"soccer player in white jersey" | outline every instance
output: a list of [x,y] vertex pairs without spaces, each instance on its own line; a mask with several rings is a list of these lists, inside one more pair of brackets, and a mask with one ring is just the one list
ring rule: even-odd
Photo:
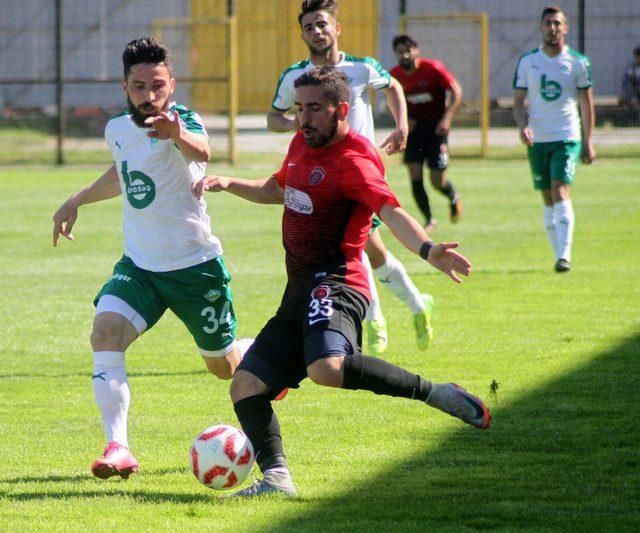
[[[341,26],[337,20],[338,4],[337,0],[304,0],[298,18],[302,31],[302,38],[310,51],[310,57],[291,66],[281,74],[267,120],[268,130],[276,132],[298,131],[299,125],[296,118],[289,118],[287,114],[294,104],[294,81],[304,73],[317,66],[335,66],[345,73],[349,79],[351,94],[351,107],[348,119],[353,130],[375,143],[373,119],[368,90],[372,89],[385,91],[388,106],[395,120],[396,127],[380,147],[390,154],[404,150],[408,133],[408,123],[406,105],[402,87],[375,59],[368,57],[354,57],[339,50],[338,42]],[[364,261],[368,271],[371,290],[371,301],[365,319],[368,336],[368,352],[374,355],[381,355],[387,348],[386,321],[382,312],[372,271],[372,267],[379,280],[407,305],[412,314],[418,348],[425,351],[432,339],[431,314],[433,299],[430,294],[421,294],[408,275],[402,263],[386,249],[377,228],[379,221],[376,216],[365,251]]]
[[171,309],[189,329],[209,370],[221,379],[230,379],[240,360],[240,351],[235,340],[236,322],[228,273],[224,265],[220,241],[211,232],[205,202],[192,196],[192,185],[203,177],[210,152],[207,134],[199,115],[170,101],[176,84],[171,71],[170,50],[150,36],[130,41],[123,53],[124,79],[122,83],[129,109],[107,121],[105,136],[115,163],[95,182],[69,198],[54,215],[53,245],[57,245],[60,234],[73,241],[72,229],[80,206],[122,195],[124,254],[94,301],[96,308],[91,337],[93,352],[93,389],[107,438],[107,446],[102,456],[91,465],[95,477],[106,478],[116,475],[125,478],[138,470],[138,463],[128,449],[127,422],[130,395],[125,366],[125,352],[132,342],[157,322],[167,308]]
[[[543,9],[541,21],[542,46],[521,56],[516,69],[513,84],[515,90],[514,117],[518,127],[521,141],[526,145],[535,189],[541,190],[543,198],[543,223],[556,258],[555,269],[558,273],[570,271],[571,252],[574,223],[574,213],[570,196],[571,188],[579,159],[589,165],[595,157],[592,136],[595,121],[590,64],[587,58],[567,46],[565,40],[568,29],[565,13],[559,7],[551,6]],[[525,109],[525,97],[528,97],[528,117]]]

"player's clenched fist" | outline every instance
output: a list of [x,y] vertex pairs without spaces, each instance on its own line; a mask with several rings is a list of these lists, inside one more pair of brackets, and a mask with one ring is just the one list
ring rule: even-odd
[[208,191],[213,192],[219,192],[227,189],[229,184],[230,178],[221,176],[208,175],[203,178],[193,186],[193,194],[198,198],[202,197],[203,193]]

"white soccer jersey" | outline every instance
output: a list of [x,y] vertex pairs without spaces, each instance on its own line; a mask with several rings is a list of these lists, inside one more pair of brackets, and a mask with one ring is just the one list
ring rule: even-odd
[[[123,194],[123,218],[124,252],[139,268],[156,272],[163,272],[185,268],[214,258],[222,254],[221,241],[211,234],[209,217],[206,212],[206,203],[192,194],[192,184],[204,176],[206,163],[186,159],[172,140],[159,140],[148,137],[149,129],[137,127],[128,111],[111,118],[106,125],[105,138],[112,152],[114,163],[117,169]],[[172,104],[169,112],[178,111],[182,127],[192,132],[207,135],[200,117],[183,106]]]
[[549,142],[581,139],[581,131],[578,104],[578,89],[586,89],[592,86],[590,62],[587,58],[565,45],[564,51],[554,57],[548,57],[540,47],[525,54],[519,60],[514,77],[513,84],[514,89],[527,89],[529,125],[533,132],[534,142]]
[[[390,74],[382,67],[378,61],[370,57],[359,58],[341,52],[340,61],[335,66],[341,70],[348,78],[351,92],[351,107],[348,118],[351,127],[358,133],[368,138],[371,142],[375,143],[372,111],[368,92],[369,88],[377,90],[388,87],[390,83]],[[279,80],[272,103],[272,107],[281,111],[289,110],[295,104],[295,94],[294,81],[305,72],[316,67],[311,61],[307,59],[293,65],[284,71]]]

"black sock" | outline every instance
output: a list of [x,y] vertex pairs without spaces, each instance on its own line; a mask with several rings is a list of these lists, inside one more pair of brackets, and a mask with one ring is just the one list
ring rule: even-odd
[[430,221],[432,217],[430,207],[429,200],[422,180],[418,181],[411,180],[413,195],[417,205],[424,216],[426,220],[427,225]]
[[431,387],[430,381],[380,359],[363,355],[355,354],[344,357],[344,380],[342,388],[354,390],[368,390],[377,394],[414,399],[425,401],[429,394]]
[[453,203],[457,196],[457,193],[453,185],[450,181],[446,181],[444,186],[440,191],[442,194],[448,197],[451,203]]
[[256,461],[262,472],[273,466],[286,466],[279,423],[267,396],[261,395],[254,395],[234,403],[234,409],[243,430],[252,443],[256,457]]

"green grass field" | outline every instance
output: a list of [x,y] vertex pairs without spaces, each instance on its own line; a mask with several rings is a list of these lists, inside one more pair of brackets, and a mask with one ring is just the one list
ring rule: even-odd
[[[427,354],[416,352],[409,314],[383,287],[380,291],[391,334],[387,359],[435,380],[454,380],[487,399],[495,417],[490,431],[480,432],[417,402],[322,388],[306,382],[276,406],[292,471],[302,497],[297,500],[226,501],[197,483],[188,469],[187,455],[192,438],[211,423],[238,424],[228,397],[228,384],[208,375],[184,327],[170,314],[132,346],[127,357],[132,398],[130,440],[142,472],[128,481],[97,481],[88,468],[105,444],[92,394],[89,336],[93,298],[121,253],[119,199],[82,208],[75,232],[76,242],[51,247],[51,214],[68,195],[99,175],[100,168],[5,167],[0,169],[1,296],[0,377],[0,531],[52,530],[383,531],[491,529],[640,530],[639,500],[640,300],[639,281],[640,161],[628,159],[603,160],[579,169],[574,195],[577,222],[572,273],[557,276],[541,224],[540,198],[532,191],[526,161],[453,161],[450,176],[462,193],[465,206],[464,220],[455,227],[446,222],[445,200],[430,193],[439,225],[434,238],[462,241],[462,250],[474,263],[473,275],[459,287],[401,248],[384,229],[386,243],[405,264],[417,285],[435,296],[435,342]],[[214,231],[222,238],[233,279],[240,336],[253,336],[275,310],[285,284],[278,207],[252,205],[229,195],[208,196]],[[236,171],[214,164],[208,170],[256,178],[268,175],[275,167],[255,159]],[[397,193],[415,215],[403,167],[390,160],[388,177]],[[490,394],[491,382],[498,382],[497,393]]]

